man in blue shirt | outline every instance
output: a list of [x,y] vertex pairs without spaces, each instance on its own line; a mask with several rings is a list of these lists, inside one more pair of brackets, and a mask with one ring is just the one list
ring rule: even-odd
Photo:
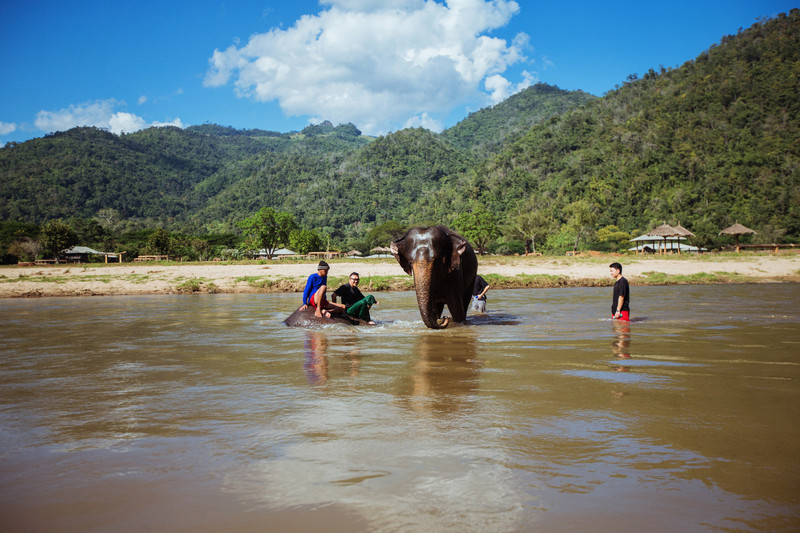
[[323,317],[330,318],[331,312],[340,313],[344,312],[345,306],[341,304],[337,304],[329,302],[326,297],[327,285],[327,274],[330,267],[325,261],[320,261],[318,266],[317,273],[310,275],[307,281],[303,294],[303,304],[299,310],[305,310],[309,306],[314,308],[316,317]]

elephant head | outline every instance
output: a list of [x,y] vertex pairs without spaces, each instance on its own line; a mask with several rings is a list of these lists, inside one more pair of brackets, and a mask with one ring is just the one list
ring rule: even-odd
[[439,329],[448,326],[447,318],[443,323],[439,320],[446,303],[454,321],[461,322],[465,321],[477,268],[477,261],[473,248],[463,237],[442,226],[420,228],[412,228],[401,238],[391,243],[391,251],[405,272],[413,276],[418,304],[423,321],[428,328]]

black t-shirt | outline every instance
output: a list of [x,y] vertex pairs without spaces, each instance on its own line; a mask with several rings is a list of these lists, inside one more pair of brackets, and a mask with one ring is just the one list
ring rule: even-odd
[[343,304],[348,307],[353,304],[364,298],[364,296],[358,288],[359,287],[353,287],[349,284],[344,284],[334,291],[337,296],[341,298]]
[[613,290],[612,315],[616,313],[617,309],[616,307],[620,296],[623,296],[623,303],[620,311],[630,311],[629,307],[630,299],[630,293],[628,281],[624,277],[620,277],[620,279],[615,282]]
[[488,284],[481,276],[477,275],[475,279],[474,287],[472,292],[473,296],[479,295],[488,285]]

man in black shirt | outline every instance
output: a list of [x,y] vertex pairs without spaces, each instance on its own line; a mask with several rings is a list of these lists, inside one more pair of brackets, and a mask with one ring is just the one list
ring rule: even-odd
[[[361,278],[357,272],[352,272],[349,277],[349,283],[342,285],[332,293],[331,298],[335,304],[337,301],[337,297],[341,299],[347,310],[354,304],[364,299],[365,297],[358,287]],[[378,302],[373,300],[369,305],[377,305]],[[370,320],[371,325],[375,323]]]
[[361,278],[358,273],[354,272],[349,275],[349,283],[342,285],[332,293],[331,297],[333,302],[336,303],[338,297],[342,299],[342,303],[347,307],[364,298],[364,296],[357,286]]
[[612,318],[624,321],[630,321],[629,313],[630,293],[628,281],[622,275],[622,265],[616,262],[609,265],[611,277],[616,280],[613,288],[612,311]]

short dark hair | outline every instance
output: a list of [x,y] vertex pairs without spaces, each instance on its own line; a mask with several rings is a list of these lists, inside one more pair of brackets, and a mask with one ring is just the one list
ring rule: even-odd
[[621,274],[622,272],[622,266],[620,263],[616,262],[613,263],[608,266],[611,268],[617,269]]
[[356,272],[352,272],[349,276],[351,277],[354,276],[354,275],[359,277],[360,279],[360,275]]

